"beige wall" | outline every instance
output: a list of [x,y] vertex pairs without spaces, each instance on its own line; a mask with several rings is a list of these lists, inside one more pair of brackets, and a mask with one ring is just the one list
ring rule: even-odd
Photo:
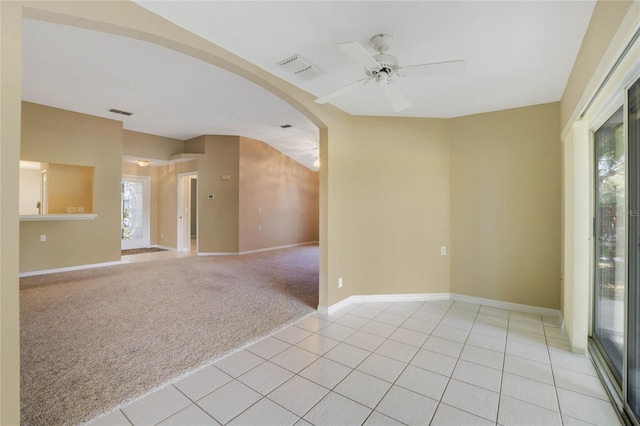
[[69,207],[80,210],[85,213],[93,213],[93,200],[94,168],[92,167],[53,163],[49,163],[47,167],[47,214],[67,214]]
[[18,425],[20,421],[20,363],[19,326],[19,296],[18,285],[19,263],[19,216],[18,212],[19,196],[18,184],[19,180],[21,103],[21,82],[22,4],[15,2],[0,2],[0,109],[2,113],[2,122],[0,128],[0,320],[0,425]]
[[180,140],[171,138],[144,133],[127,130],[123,130],[123,155],[138,159],[155,159],[167,161],[171,155],[179,154],[183,152],[184,148],[184,142]]
[[[238,227],[239,223],[239,136],[216,136],[206,135],[205,140],[205,152],[204,157],[199,159],[198,186],[198,248],[200,253],[237,253],[239,249]],[[230,180],[223,180],[221,175],[230,175]],[[213,194],[215,199],[209,200],[206,194]]]
[[[173,248],[177,248],[177,195],[178,175],[185,173],[198,173],[198,251],[202,253],[238,253],[238,214],[239,136],[213,136],[207,135],[183,142],[186,152],[204,154],[197,160],[157,167],[157,192],[158,196],[157,223],[157,245]],[[231,180],[223,181],[220,177],[224,174],[230,174]],[[214,194],[214,200],[207,199],[207,194]]]
[[578,117],[578,110],[584,107],[587,99],[593,92],[610,67],[612,57],[618,53],[620,39],[612,44],[613,40],[620,36],[619,32],[625,19],[632,20],[628,12],[634,13],[631,7],[634,2],[618,0],[614,1],[597,1],[588,29],[584,36],[582,44],[568,80],[561,100],[560,113],[560,121],[562,130]]
[[[22,106],[21,159],[42,162],[83,165],[94,167],[94,213],[99,216],[93,220],[49,221],[34,221],[20,222],[20,272],[26,272],[120,260],[119,210],[122,155],[122,126],[120,122],[24,102]],[[40,242],[40,235],[47,235],[47,242]]]
[[452,119],[447,123],[451,149],[451,246],[452,272],[451,291],[460,294],[556,309],[560,308],[560,146],[559,103],[553,103]]
[[239,137],[239,155],[240,165],[239,190],[239,252],[313,241],[318,241],[318,191],[319,187],[318,173],[312,171],[260,141]]
[[330,188],[337,202],[330,203],[329,226],[336,231],[328,240],[334,239],[341,254],[336,265],[338,277],[343,277],[343,289],[337,289],[337,278],[329,282],[329,288],[336,290],[337,296],[357,294],[445,293],[449,291],[449,256],[440,256],[440,247],[449,245],[449,154],[445,120],[433,119],[397,119],[377,117],[352,117],[346,139],[329,145]]

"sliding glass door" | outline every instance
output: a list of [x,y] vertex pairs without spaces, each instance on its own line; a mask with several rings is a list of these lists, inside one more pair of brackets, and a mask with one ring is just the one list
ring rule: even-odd
[[609,387],[618,404],[635,424],[639,424],[640,414],[640,103],[640,80],[636,80],[626,93],[626,104],[616,111],[594,134],[595,162],[594,269],[593,326],[592,335],[596,350],[609,368],[603,371],[616,385]]
[[624,387],[628,411],[634,415],[636,420],[640,419],[640,289],[640,218],[637,213],[640,209],[640,79],[631,86],[628,92],[627,108],[628,136],[630,159],[630,166],[633,166],[633,173],[630,173],[630,197],[632,201],[635,214],[630,222],[630,236],[629,253],[633,260],[630,264],[629,273],[629,279],[627,327],[627,373]]
[[593,337],[606,356],[609,366],[619,385],[622,385],[624,340],[626,271],[626,189],[624,125],[623,120],[624,116],[622,107],[595,132],[595,197],[596,201],[595,212],[595,265],[594,324]]

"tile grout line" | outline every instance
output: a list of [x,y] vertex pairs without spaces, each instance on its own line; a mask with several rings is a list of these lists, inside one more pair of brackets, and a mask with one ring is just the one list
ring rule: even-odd
[[[438,403],[437,409],[443,404],[442,399],[452,379],[453,380],[458,380],[453,378],[453,374],[460,360],[460,357],[464,348],[467,344],[468,339],[471,334],[474,325],[476,324],[477,318],[483,305],[480,304],[475,316],[472,326],[467,335],[467,337],[463,343],[463,347],[457,359],[446,386]],[[476,417],[490,421],[490,420],[475,413],[473,413],[458,407],[452,407],[458,410],[467,413]],[[480,386],[470,383],[459,381],[466,384],[483,390],[487,390],[495,393],[495,392]],[[497,421],[498,414],[496,411],[496,420],[492,422],[495,424],[499,423]],[[499,403],[500,393],[498,393],[498,405]],[[475,363],[473,364],[482,366],[484,365]],[[470,344],[470,346],[477,347],[475,346]],[[506,345],[506,338],[505,340],[505,347]],[[490,350],[485,348],[480,348],[483,349]],[[443,403],[447,406],[449,404]],[[481,332],[477,334],[482,334]]]
[[[317,402],[310,407],[302,416],[298,416],[297,414],[293,413],[295,415],[300,419],[298,420],[303,420],[309,423],[311,423],[307,420],[303,418],[319,404],[330,394],[333,392],[341,396],[367,408],[370,408],[363,404],[339,393],[333,390],[341,383],[354,371],[356,371],[357,366],[352,368],[351,367],[325,357],[326,354],[341,343],[357,348],[357,347],[349,344],[344,341],[353,334],[358,331],[367,324],[372,321],[372,319],[361,317],[356,314],[351,314],[353,315],[367,320],[367,323],[362,325],[362,327],[355,329],[351,327],[340,324],[336,324],[335,321],[343,317],[344,315],[340,316],[333,321],[327,321],[330,323],[311,333],[313,334],[306,338],[310,337],[315,334],[319,335],[319,336],[328,338],[333,340],[337,340],[339,343],[332,348],[320,355],[315,353],[313,353],[319,357],[311,363],[307,367],[317,361],[318,359],[323,358],[329,361],[333,362],[351,369],[351,371],[342,379],[331,388],[326,387],[321,384],[317,383],[298,374],[299,372],[304,370],[306,367],[302,369],[298,372],[294,373],[294,377],[299,377],[302,379],[307,380],[329,391]],[[331,324],[334,324],[349,328],[356,330],[348,336],[342,340],[338,340],[318,333],[321,329],[325,328]],[[280,406],[277,402],[272,400],[265,395],[264,398],[266,398]],[[300,348],[296,345],[305,339],[303,339],[292,346],[294,346],[304,350],[306,350],[302,348]],[[365,420],[365,422],[374,410],[373,408]],[[272,392],[277,389],[285,383],[283,383],[270,392]],[[358,366],[368,358],[368,356],[358,364]],[[374,351],[368,351],[370,356]],[[285,407],[284,407],[288,412],[292,412]],[[350,311],[345,313],[345,315],[352,311],[353,309]],[[380,345],[376,346],[377,349],[382,343]],[[312,353],[314,352],[308,351]],[[288,381],[292,379],[288,379]]]
[[[185,407],[181,408],[181,409],[158,422],[154,425],[158,425],[163,422],[193,405],[197,407],[207,415],[217,422],[217,421],[214,417],[201,407],[192,399],[176,386],[173,382],[170,386],[176,389],[180,393],[186,397],[191,403]],[[215,390],[209,393],[215,392]],[[206,395],[202,397],[204,398],[206,396]],[[231,382],[227,382],[226,384]],[[216,390],[218,389],[220,388],[216,388]]]
[[[284,369],[294,374],[293,376],[274,388],[266,395],[264,395],[249,386],[245,385],[254,391],[261,395],[261,398],[257,401],[249,406],[225,423],[223,424],[228,424],[261,401],[261,400],[266,399],[282,408],[287,411],[291,413],[298,418],[298,421],[303,420],[308,421],[304,419],[305,414],[306,415],[326,397],[332,390],[325,387],[298,374],[300,372],[293,372],[289,370]],[[327,394],[316,403],[312,406],[301,416],[295,413],[267,396],[274,391],[282,386],[295,377],[299,377],[305,380],[308,380],[317,385],[323,387],[328,390]],[[297,323],[292,324],[289,326],[294,326],[303,330],[311,332],[311,335],[308,336],[293,344],[283,340],[273,335],[271,336],[282,342],[289,344],[289,348],[283,350],[279,352],[271,357],[272,358],[285,351],[292,347],[295,347],[302,350],[306,350],[306,349],[298,347],[297,344],[309,337],[313,336],[314,334],[318,334],[319,336],[328,337],[317,333],[317,331],[327,327],[328,325],[336,323],[334,321],[328,321],[329,323],[315,331],[308,330],[301,327],[296,326]],[[247,346],[247,350],[251,353],[265,360],[264,362],[252,368],[239,376],[238,377],[254,369],[268,361],[270,358],[266,358],[253,352],[249,351]],[[318,356],[318,358],[309,365],[321,358],[324,358],[324,354],[320,355],[314,353],[310,351],[306,351]],[[233,380],[237,380],[239,382],[244,385],[244,383],[238,380],[234,376]],[[278,365],[272,362],[275,365],[279,367]]]
[[507,346],[509,339],[509,327],[511,320],[511,312],[509,309],[509,317],[507,318],[507,322],[504,351],[501,375],[500,387],[498,395],[498,404],[496,414],[496,426],[499,422],[500,412],[502,396],[502,388],[504,383],[505,373],[505,368],[507,352]]
[[[304,419],[304,415],[305,416],[323,400],[332,392],[336,393],[338,395],[365,407],[371,410],[371,411],[364,420],[362,424],[366,423],[366,422],[375,410],[375,409],[379,403],[384,397],[388,391],[388,389],[375,407],[371,409],[371,408],[365,405],[346,396],[334,391],[334,389],[342,383],[349,375],[355,371],[360,371],[356,369],[360,365],[374,353],[375,349],[376,349],[382,345],[389,338],[385,338],[385,340],[379,344],[372,350],[368,351],[369,355],[363,359],[359,364],[352,368],[333,360],[332,360],[323,356],[327,353],[331,351],[331,349],[318,357],[320,358],[324,358],[330,361],[335,362],[348,368],[351,368],[351,371],[330,389],[325,387],[320,384],[316,383],[318,385],[323,387],[328,390],[327,394],[315,404],[308,409],[303,416],[300,416],[300,419],[302,419],[308,422],[308,420]],[[347,338],[354,334],[355,332],[360,331],[365,326],[371,322],[375,318],[392,306],[394,305],[392,304],[391,303],[388,307],[381,311],[380,312],[379,314],[372,318],[366,318],[359,316],[356,314],[351,314],[353,315],[367,320],[368,321],[359,328],[355,329],[356,331],[349,336]],[[337,346],[341,343],[345,343],[345,344],[350,346],[357,347],[349,344],[344,342],[345,339],[339,342]],[[344,315],[348,314],[353,310],[351,310]],[[299,376],[302,378],[308,380],[302,376]],[[371,377],[374,377],[380,380],[382,380],[374,376]],[[375,335],[378,337],[382,337],[383,336],[379,336]],[[392,419],[396,421],[398,420],[396,419]],[[363,372],[362,372],[360,373],[367,374]],[[361,349],[363,348],[359,348],[357,349]],[[343,316],[339,317],[342,318]],[[338,317],[336,320],[339,319]]]
[[[406,370],[415,357],[419,352],[422,347],[422,345],[405,365],[401,372],[398,375],[389,388],[380,399],[374,408],[373,407],[372,413],[373,413],[388,394],[391,389],[395,386],[402,387],[400,388],[407,389],[401,386],[395,384],[399,378]],[[438,326],[448,311],[450,310],[453,303],[452,303],[439,320],[434,328]],[[404,321],[398,326],[395,328],[401,328],[402,323],[403,324],[417,312],[420,308],[418,308]],[[430,420],[430,424],[436,412],[439,405],[439,400],[435,408],[431,419]],[[423,344],[423,346],[431,335],[431,333],[428,333],[428,337],[427,338]],[[423,302],[420,306],[420,307],[424,306],[427,302]],[[399,423],[404,423],[397,419],[393,418],[395,420],[401,422]],[[426,396],[418,393],[418,394],[426,397],[430,398]],[[407,390],[412,392],[417,393],[408,389]],[[386,337],[385,341],[389,339],[387,338]],[[387,416],[391,418],[393,417],[389,416]]]
[[130,425],[135,426],[133,422],[131,420],[122,409],[119,409],[119,410],[125,418],[130,424]]
[[[453,374],[460,358],[460,354],[461,354],[465,344],[469,337],[470,330],[466,338],[460,353],[457,358],[450,375],[449,376],[447,382],[439,399],[435,409],[434,414],[430,420],[429,424],[431,425],[436,414],[442,403],[442,400],[447,390],[452,379]],[[455,302],[450,305],[450,306],[445,313],[442,318],[444,318],[451,309]],[[471,328],[473,328],[473,324]],[[477,313],[476,316],[477,319]],[[475,318],[474,321],[475,324]]]
[[564,420],[562,411],[562,407],[560,403],[557,384],[555,374],[553,362],[551,356],[551,352],[549,348],[549,343],[547,339],[547,332],[544,326],[544,318],[543,320],[543,330],[545,339],[545,343],[549,360],[552,378],[554,388],[554,392],[556,397],[556,401],[558,405],[558,411],[560,419],[561,424],[564,425]]

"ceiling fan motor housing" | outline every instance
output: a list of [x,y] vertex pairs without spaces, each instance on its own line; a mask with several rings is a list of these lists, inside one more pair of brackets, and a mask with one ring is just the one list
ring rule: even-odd
[[393,39],[392,35],[384,34],[380,34],[373,36],[370,40],[370,44],[376,51],[380,53],[384,53],[388,48]]
[[390,78],[395,76],[399,66],[399,62],[395,56],[388,54],[380,53],[382,54],[375,55],[374,57],[379,64],[379,67],[375,68],[371,67],[365,67],[365,74],[370,77],[374,77],[381,72],[385,72]]

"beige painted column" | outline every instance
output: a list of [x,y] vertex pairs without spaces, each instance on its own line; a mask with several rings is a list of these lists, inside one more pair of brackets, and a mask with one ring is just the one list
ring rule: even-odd
[[22,37],[22,4],[18,2],[10,2],[2,1],[0,6],[0,110],[2,119],[0,133],[0,221],[0,425],[18,425],[20,421],[20,397],[19,332],[18,251],[19,246],[18,187],[20,149]]
[[588,340],[591,297],[591,230],[592,226],[590,148],[588,123],[584,121],[577,121],[565,139],[564,153],[565,177],[565,193],[569,197],[565,201],[565,257],[565,270],[563,293],[563,311],[566,331],[573,351],[579,353],[586,353]]
[[319,302],[318,306],[328,306],[328,288],[327,284],[328,258],[328,205],[327,207],[328,199],[328,129],[324,128],[319,130],[319,143],[320,149],[319,158],[320,162],[319,203],[319,245],[320,249],[319,270]]

